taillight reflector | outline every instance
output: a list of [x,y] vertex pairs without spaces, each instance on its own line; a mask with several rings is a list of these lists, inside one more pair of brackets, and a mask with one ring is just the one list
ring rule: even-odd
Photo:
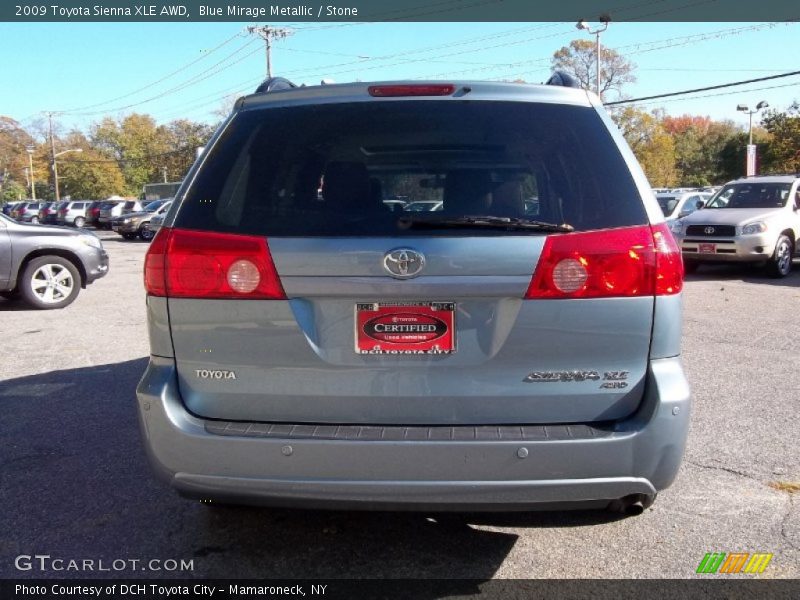
[[145,288],[149,294],[159,296],[191,298],[258,299],[284,299],[285,295],[269,251],[266,239],[262,237],[176,229],[161,227],[152,242],[145,259]]
[[452,84],[411,84],[409,85],[377,85],[368,87],[369,94],[374,97],[391,97],[414,96],[445,96],[452,95],[456,87]]
[[662,224],[652,227],[646,226],[600,231],[572,233],[548,237],[525,298],[587,298],[644,296],[676,294],[682,290],[683,268],[680,251],[666,225]]

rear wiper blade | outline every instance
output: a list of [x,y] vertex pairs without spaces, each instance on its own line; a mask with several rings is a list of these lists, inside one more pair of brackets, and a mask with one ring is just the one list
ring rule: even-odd
[[561,224],[511,217],[501,217],[489,215],[476,215],[474,216],[451,217],[431,216],[402,216],[398,221],[398,227],[402,229],[423,228],[482,228],[516,230],[524,230],[550,232],[574,232],[574,227],[565,223]]

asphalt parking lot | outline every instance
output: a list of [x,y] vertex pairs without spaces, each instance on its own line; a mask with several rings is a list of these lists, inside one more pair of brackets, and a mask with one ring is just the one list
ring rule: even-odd
[[[595,511],[494,515],[322,512],[246,508],[212,508],[181,498],[152,478],[140,444],[133,394],[148,355],[141,271],[146,245],[101,232],[112,261],[109,275],[83,291],[72,305],[60,311],[32,311],[19,302],[0,301],[0,405],[4,411],[0,424],[0,577],[185,576],[201,577],[510,578],[565,577],[692,577],[705,552],[769,552],[775,555],[762,577],[800,577],[800,494],[787,491],[800,482],[800,445],[797,441],[798,394],[800,389],[800,263],[788,278],[775,281],[748,267],[705,267],[686,281],[683,359],[693,388],[694,404],[688,452],[678,479],[642,516],[623,518]],[[194,560],[192,572],[20,572],[14,568],[15,556],[45,554],[66,559],[159,559]]]

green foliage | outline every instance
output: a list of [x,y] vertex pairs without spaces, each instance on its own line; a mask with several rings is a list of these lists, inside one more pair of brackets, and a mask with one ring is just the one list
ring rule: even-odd
[[92,128],[91,137],[94,146],[106,157],[115,158],[119,163],[125,183],[125,192],[130,195],[139,195],[144,184],[153,181],[159,181],[158,167],[152,157],[166,154],[170,149],[165,135],[151,116],[133,113],[117,121],[108,117]]
[[678,117],[663,117],[662,122],[665,129],[675,140],[675,155],[679,181],[683,185],[698,187],[722,183],[727,180],[722,173],[721,159],[723,150],[730,140],[738,136],[740,131],[732,121],[714,121],[707,117],[685,115]]
[[0,197],[0,202],[3,203],[16,201],[27,198],[28,194],[27,188],[19,182],[12,180],[13,181],[3,183],[2,190],[2,194]]
[[762,172],[779,173],[795,173],[800,172],[800,106],[796,101],[786,112],[779,112],[773,109],[765,113],[762,119],[762,125],[770,135],[770,139],[763,152]]
[[651,185],[658,187],[668,187],[676,184],[678,180],[678,173],[676,168],[675,143],[673,139],[667,132],[658,118],[657,114],[649,113],[631,106],[613,112],[612,117],[636,156]]

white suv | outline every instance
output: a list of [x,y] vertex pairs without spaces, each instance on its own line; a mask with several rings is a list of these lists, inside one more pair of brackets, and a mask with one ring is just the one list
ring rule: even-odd
[[695,270],[700,262],[764,262],[770,275],[780,278],[789,274],[800,234],[800,200],[799,193],[800,177],[791,175],[749,177],[729,182],[709,201],[703,210],[699,210],[672,224],[672,230],[681,247],[686,271]]

